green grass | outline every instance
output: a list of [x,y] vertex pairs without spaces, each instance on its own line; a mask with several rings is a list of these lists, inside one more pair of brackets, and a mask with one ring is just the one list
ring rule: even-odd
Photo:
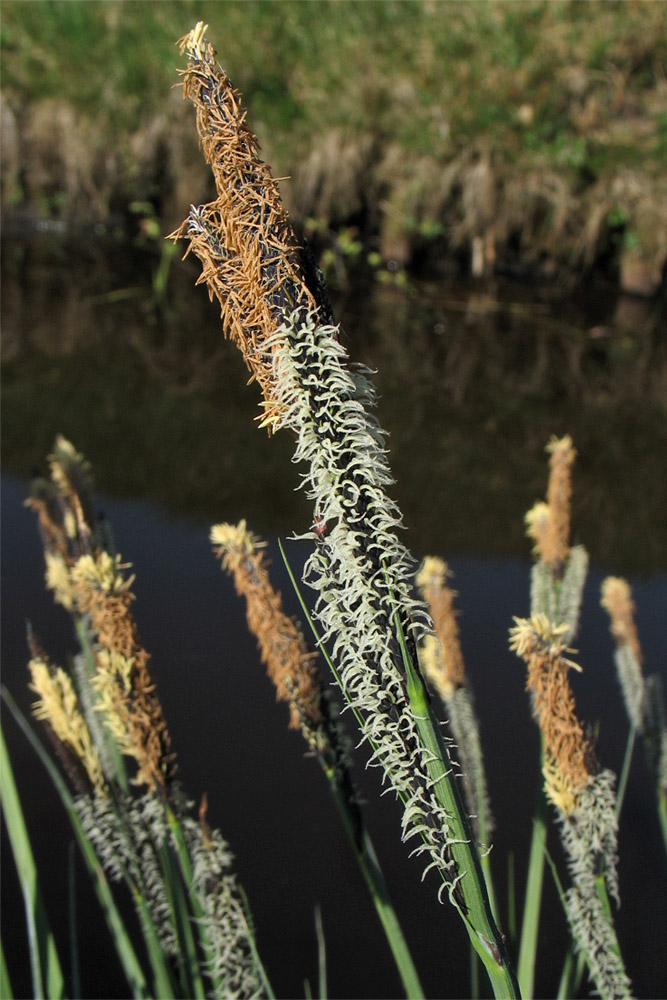
[[[182,143],[189,129],[176,101],[164,107],[181,61],[174,43],[199,18],[209,23],[224,67],[243,94],[266,155],[278,174],[292,176],[291,200],[298,213],[313,212],[306,191],[309,158],[336,128],[353,148],[369,138],[373,145],[369,162],[361,162],[345,186],[316,205],[324,220],[342,225],[362,200],[369,233],[383,238],[383,201],[387,200],[419,223],[441,221],[451,210],[438,194],[447,164],[490,149],[496,183],[502,191],[508,180],[538,169],[562,177],[575,199],[570,211],[576,236],[566,238],[572,255],[593,207],[581,194],[599,181],[598,201],[620,171],[630,168],[648,181],[648,198],[663,203],[660,187],[666,160],[664,137],[654,126],[666,112],[660,66],[667,62],[667,8],[662,4],[471,3],[317,2],[247,0],[237,4],[178,0],[166,3],[35,0],[27,3],[5,0],[2,24],[2,85],[20,131],[41,100],[69,106],[89,127],[85,139],[97,154],[74,156],[83,179],[109,204],[147,198],[164,199],[171,183],[169,162],[158,165],[166,142]],[[151,166],[138,172],[129,148],[130,137],[139,145],[157,120],[163,141],[146,152]],[[46,190],[47,208],[55,214],[71,211],[71,194]],[[406,198],[405,188],[422,160],[422,190]],[[511,204],[499,216],[525,213],[530,207]],[[35,199],[35,192],[10,193],[6,197]],[[24,142],[22,156],[39,156]],[[467,219],[466,237],[473,235],[474,223]],[[459,183],[465,184],[465,163],[461,165]],[[101,175],[109,169],[107,192]],[[386,156],[396,167],[387,174]],[[324,168],[336,174],[336,163]]]

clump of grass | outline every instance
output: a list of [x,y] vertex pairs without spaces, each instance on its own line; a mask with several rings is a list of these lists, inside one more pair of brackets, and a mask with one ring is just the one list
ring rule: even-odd
[[[429,247],[442,263],[444,249],[469,261],[478,246],[487,272],[498,262],[538,268],[585,267],[610,255],[645,265],[653,283],[665,260],[664,173],[666,122],[662,67],[665,61],[665,13],[662,4],[596,5],[534,4],[520,16],[511,0],[469,5],[417,4],[269,4],[248,0],[242,6],[206,4],[202,13],[217,34],[235,38],[229,69],[245,90],[264,145],[280,173],[294,177],[289,205],[302,223],[311,216],[336,229],[357,217],[383,257],[404,264]],[[61,215],[104,213],[119,203],[152,199],[171,221],[184,174],[202,184],[184,116],[163,100],[171,81],[174,39],[193,15],[190,0],[175,0],[167,5],[131,4],[119,9],[116,3],[5,3],[3,21],[3,88],[24,161],[6,188],[35,208]],[[137,147],[144,161],[137,177]]]
[[[80,645],[70,673],[54,665],[30,631],[32,690],[37,694],[33,714],[43,723],[75,791],[72,807],[74,827],[94,849],[102,868],[112,881],[125,882],[132,895],[148,951],[156,995],[202,997],[211,990],[218,997],[269,995],[270,989],[258,961],[244,896],[234,874],[231,853],[220,833],[207,825],[205,803],[196,819],[176,777],[176,761],[149,664],[149,656],[140,639],[131,610],[133,575],[111,545],[106,528],[92,514],[90,466],[68,441],[60,437],[50,458],[50,478],[35,480],[28,504],[37,514],[45,552],[46,582],[56,601],[71,613]],[[134,992],[137,987],[136,959],[123,961]]]

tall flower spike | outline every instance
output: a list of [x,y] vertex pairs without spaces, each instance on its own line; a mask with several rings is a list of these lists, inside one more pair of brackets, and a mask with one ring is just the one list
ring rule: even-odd
[[570,514],[572,483],[571,471],[576,455],[571,438],[567,435],[560,439],[553,438],[547,448],[550,453],[550,468],[546,502],[539,500],[527,514],[525,519],[528,536],[533,539],[536,560],[531,571],[531,610],[533,614],[544,614],[552,623],[568,625],[567,634],[562,635],[565,641],[571,641],[577,632],[583,590],[588,568],[588,555],[582,546],[570,546]]
[[610,616],[612,634],[616,643],[615,657],[618,675],[628,715],[632,724],[638,731],[642,731],[643,721],[644,679],[642,672],[642,656],[634,616],[635,609],[629,584],[623,578],[608,577],[603,581],[601,593],[601,603]]
[[547,520],[542,557],[555,577],[561,577],[569,553],[570,517],[572,486],[571,470],[576,456],[571,437],[566,435],[560,439],[553,438],[547,448],[550,454],[550,473],[547,494],[547,503],[549,510],[549,516]]
[[391,478],[384,451],[382,431],[365,408],[375,402],[371,384],[361,372],[350,373],[336,327],[319,326],[315,315],[296,309],[277,331],[271,344],[280,424],[298,437],[294,461],[305,462],[304,484],[314,504],[315,549],[305,565],[304,579],[319,595],[315,613],[323,629],[323,641],[330,643],[348,705],[360,713],[364,735],[374,749],[371,760],[382,765],[391,784],[406,804],[403,822],[404,840],[420,833],[427,851],[453,893],[459,874],[448,855],[453,835],[453,817],[445,813],[432,785],[427,760],[407,698],[395,614],[398,607],[403,618],[402,627],[411,642],[428,628],[423,606],[410,593],[414,561],[395,535],[402,522],[399,510],[384,491]]
[[[196,105],[200,135],[212,129],[210,142],[203,141],[216,176],[218,202],[193,211],[181,233],[189,234],[193,250],[202,239],[203,279],[221,302],[224,320],[264,393],[265,424],[272,429],[287,428],[297,439],[294,462],[305,462],[304,484],[314,504],[313,530],[307,534],[316,544],[304,570],[304,580],[318,592],[316,613],[347,703],[358,717],[364,737],[372,748],[371,762],[379,764],[403,803],[403,838],[420,836],[430,866],[437,869],[495,986],[515,994],[516,984],[505,946],[491,914],[478,855],[470,843],[472,834],[460,801],[447,748],[427,703],[417,664],[416,641],[429,625],[423,606],[412,594],[414,561],[397,537],[402,515],[385,491],[392,481],[384,452],[384,434],[366,408],[373,404],[373,390],[364,375],[350,368],[315,273],[306,281],[307,267],[300,270],[290,237],[276,220],[279,240],[271,242],[265,231],[267,183],[264,165],[257,167],[255,150],[229,81],[214,65],[213,51],[202,47],[201,30],[183,40],[190,57],[185,86]],[[235,324],[233,312],[238,308],[242,321]]]
[[458,750],[468,810],[477,839],[487,845],[494,827],[489,798],[478,719],[474,707],[472,692],[467,683],[454,604],[456,593],[447,585],[448,569],[444,560],[430,556],[425,558],[416,577],[416,582],[433,621],[434,633],[425,636],[420,648],[420,659],[425,675],[438,692],[446,707],[450,727]]
[[659,815],[664,841],[667,849],[667,727],[660,674],[654,674],[644,677],[642,670],[643,659],[634,617],[635,609],[629,584],[623,578],[608,577],[603,581],[601,603],[610,616],[611,630],[616,644],[615,659],[618,677],[630,722],[634,730],[641,733],[650,770],[654,780]]
[[299,305],[320,309],[329,317],[330,307],[313,261],[297,242],[280,198],[278,185],[267,165],[259,158],[257,138],[249,128],[239,94],[217,62],[215,52],[204,36],[205,26],[200,23],[180,41],[181,50],[188,54],[188,68],[183,73],[183,93],[195,105],[198,130],[205,158],[212,166],[218,197],[212,202],[192,209],[187,219],[171,238],[188,237],[189,249],[199,257],[203,269],[199,281],[207,283],[210,297],[216,296],[220,304],[224,332],[241,350],[247,365],[257,380],[267,400],[272,398],[272,363],[263,346],[280,322],[283,314]]
[[236,525],[218,524],[211,529],[211,538],[224,569],[233,576],[236,591],[246,598],[248,626],[257,639],[263,661],[276,688],[277,698],[290,704],[290,728],[299,728],[315,753],[335,758],[320,679],[314,664],[314,655],[308,650],[303,635],[292,618],[286,615],[283,608],[281,595],[274,590],[270,582],[262,549],[266,544],[247,529],[245,519]]
[[565,655],[570,652],[563,637],[568,631],[568,624],[554,625],[543,615],[537,614],[528,619],[516,618],[509,645],[528,665],[527,686],[533,696],[533,712],[543,734],[544,746],[543,771],[546,795],[557,810],[572,883],[565,896],[568,919],[577,948],[584,952],[591,976],[602,996],[621,1000],[630,996],[630,984],[624,969],[609,911],[602,900],[605,891],[598,891],[601,879],[605,890],[618,901],[617,864],[617,821],[615,811],[614,774],[607,770],[592,773],[591,763],[592,753],[576,715],[574,699],[567,676],[569,668],[581,669]]

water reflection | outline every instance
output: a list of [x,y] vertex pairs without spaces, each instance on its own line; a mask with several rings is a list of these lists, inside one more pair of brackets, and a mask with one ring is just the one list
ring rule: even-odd
[[[170,516],[151,504],[98,496],[97,504],[109,517],[120,552],[134,563],[137,623],[152,662],[186,790],[197,799],[207,790],[210,820],[221,827],[236,853],[238,869],[254,910],[261,948],[279,996],[303,996],[302,977],[315,981],[314,906],[321,904],[327,941],[331,996],[401,996],[400,987],[317,765],[305,756],[300,736],[287,730],[287,708],[276,701],[245,625],[244,608],[211,552],[206,525]],[[507,632],[513,614],[525,614],[528,607],[528,560],[454,556],[451,561],[460,598],[463,649],[479,712],[497,831],[494,858],[502,898],[507,851],[514,849],[519,872],[528,848],[536,774],[537,731],[529,716],[521,663],[507,650]],[[356,756],[355,778],[361,787],[371,831],[386,868],[427,993],[432,996],[467,996],[468,958],[457,916],[435,902],[434,883],[420,884],[420,867],[399,841],[400,812],[388,796],[379,798],[379,774],[364,771],[365,752]],[[27,484],[3,477],[3,681],[26,710],[28,706],[25,635],[26,616],[56,659],[62,662],[73,644],[69,619],[42,590],[43,560],[33,515],[22,506]],[[655,810],[643,760],[638,753],[632,775],[621,838],[621,908],[618,921],[637,995],[654,995],[667,972],[657,921],[647,927],[646,913],[660,913],[662,889],[651,873],[663,860]],[[597,602],[601,574],[594,568],[586,590],[579,647],[585,672],[574,679],[580,712],[590,723],[600,719],[599,754],[604,765],[620,770],[626,724],[613,673],[607,624]],[[11,723],[5,726],[25,801],[55,925],[65,940],[67,826],[30,751]],[[667,576],[633,580],[647,665],[652,669],[667,661],[667,647],[658,627],[667,598]],[[548,884],[539,995],[554,995],[565,938],[554,889]],[[98,969],[87,969],[83,995],[94,995],[95,974],[109,975],[94,903],[83,895],[80,952],[98,955]],[[3,934],[12,969],[21,965],[25,944],[20,921],[3,920]],[[272,572],[292,614],[298,609],[276,547],[271,544]],[[14,886],[5,879],[3,898],[5,914],[20,912]],[[291,542],[287,551],[298,566],[308,546]],[[113,979],[106,978],[98,995],[113,994]]]
[[[367,278],[338,295],[337,308],[352,356],[377,369],[380,421],[390,432],[391,462],[397,481],[395,493],[410,528],[410,545],[418,551],[524,554],[523,514],[545,487],[544,446],[553,434],[570,433],[581,456],[575,470],[574,525],[594,558],[622,573],[648,571],[667,566],[667,528],[661,492],[667,431],[667,339],[664,335],[664,303],[612,298],[604,289],[538,289],[500,282],[481,289],[447,279],[397,288]],[[253,423],[259,399],[235,348],[221,339],[217,310],[194,284],[198,271],[193,261],[173,262],[166,299],[150,290],[158,258],[91,243],[84,253],[64,254],[61,246],[13,242],[3,253],[3,456],[5,468],[23,475],[43,460],[57,432],[63,432],[92,460],[99,479],[112,494],[153,498],[171,509],[210,520],[246,516],[264,533],[301,529],[309,517],[308,507],[294,490],[299,478],[290,463],[291,442],[279,434],[272,442]]]

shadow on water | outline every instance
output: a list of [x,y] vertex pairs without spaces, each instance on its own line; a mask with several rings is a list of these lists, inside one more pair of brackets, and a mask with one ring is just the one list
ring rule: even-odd
[[[276,702],[245,626],[243,606],[210,553],[207,527],[212,521],[243,518],[270,539],[309,528],[309,505],[299,492],[288,437],[269,440],[253,423],[258,400],[235,348],[221,339],[215,309],[192,283],[197,272],[187,263],[173,267],[167,313],[149,295],[151,261],[97,255],[57,259],[18,243],[5,251],[3,290],[3,680],[27,711],[25,617],[57,661],[73,646],[68,619],[42,591],[42,555],[32,515],[21,506],[31,468],[40,466],[60,431],[90,458],[119,549],[137,570],[136,620],[152,661],[186,790],[196,800],[207,790],[211,820],[230,842],[254,912],[262,952],[279,996],[303,996],[303,977],[316,983],[314,906],[322,905],[332,997],[400,997],[400,986],[323,783],[296,734],[286,733],[287,711]],[[580,455],[575,468],[574,531],[593,557],[578,645],[585,673],[575,681],[579,710],[587,722],[601,721],[599,752],[603,764],[619,771],[627,725],[613,675],[611,644],[597,597],[606,570],[631,575],[647,669],[667,662],[662,622],[667,601],[667,525],[664,518],[666,344],[655,302],[629,324],[628,303],[590,294],[581,303],[539,290],[500,285],[490,290],[413,283],[409,292],[370,284],[339,296],[338,309],[353,357],[378,369],[379,419],[390,432],[391,462],[413,552],[448,556],[459,595],[463,648],[477,703],[498,830],[493,856],[500,887],[510,849],[520,873],[526,857],[536,782],[537,734],[529,715],[521,665],[506,649],[511,617],[528,611],[529,546],[523,532],[523,513],[546,488],[545,444],[553,433],[571,432]],[[389,796],[379,797],[379,775],[365,770],[362,751],[355,770],[372,828],[428,996],[460,996],[468,990],[468,956],[455,915],[435,902],[434,882],[419,884],[420,867],[398,840],[399,814]],[[661,846],[644,761],[636,754],[620,840],[622,907],[617,922],[638,996],[656,996],[667,975],[659,927],[645,916],[660,911]],[[65,941],[67,825],[30,751],[9,721],[7,736],[60,938]],[[84,888],[81,951],[97,957],[86,971],[89,995],[123,995]],[[538,988],[553,996],[566,939],[554,888],[548,883]],[[13,971],[27,968],[17,893],[9,865],[5,867],[3,935]],[[297,607],[274,543],[270,546],[277,583],[294,613]],[[304,556],[304,543],[291,543],[296,563]]]

